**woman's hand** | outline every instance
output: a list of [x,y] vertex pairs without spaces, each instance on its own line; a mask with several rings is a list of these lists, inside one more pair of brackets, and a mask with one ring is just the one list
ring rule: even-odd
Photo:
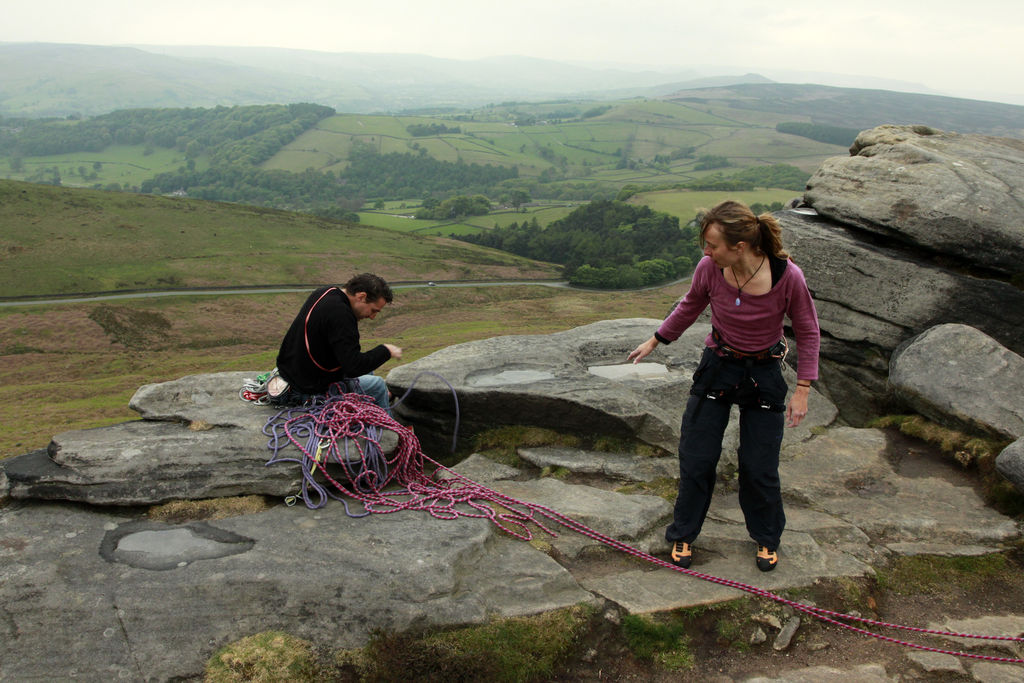
[[808,408],[808,399],[810,388],[809,386],[797,385],[793,394],[787,407],[787,419],[789,428],[798,426],[807,414]]
[[627,356],[627,360],[631,360],[635,364],[639,362],[653,351],[659,342],[653,335],[651,338],[639,345]]

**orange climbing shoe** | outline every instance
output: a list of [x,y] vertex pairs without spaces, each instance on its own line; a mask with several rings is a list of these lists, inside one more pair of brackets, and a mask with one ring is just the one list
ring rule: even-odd
[[674,565],[683,568],[688,568],[692,560],[692,548],[690,544],[682,541],[676,541],[673,545],[671,553],[671,560]]
[[768,549],[768,547],[759,545],[756,556],[756,562],[758,569],[764,572],[772,571],[778,565],[778,556],[777,551]]

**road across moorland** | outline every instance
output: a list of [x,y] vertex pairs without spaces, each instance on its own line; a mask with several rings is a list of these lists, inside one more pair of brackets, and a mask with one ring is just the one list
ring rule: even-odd
[[[128,299],[153,298],[176,296],[216,296],[254,294],[272,294],[302,292],[307,292],[321,285],[310,284],[275,287],[260,286],[214,289],[149,290],[144,291],[87,293],[56,298],[30,297],[0,299],[0,307],[63,304],[94,302]],[[390,283],[393,289],[425,287],[476,287],[533,285],[557,287],[570,287],[567,281],[537,280],[524,281],[472,281],[412,282]]]

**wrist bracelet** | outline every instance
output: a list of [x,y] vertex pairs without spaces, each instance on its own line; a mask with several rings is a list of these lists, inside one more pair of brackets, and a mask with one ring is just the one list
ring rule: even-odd
[[797,381],[797,386],[801,387],[805,387],[809,388],[812,384],[808,381],[807,383],[802,383],[801,381]]

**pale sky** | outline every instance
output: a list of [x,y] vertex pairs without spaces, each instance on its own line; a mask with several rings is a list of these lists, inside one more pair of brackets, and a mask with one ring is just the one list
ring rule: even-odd
[[209,45],[281,47],[338,52],[411,53],[458,59],[519,55],[575,62],[595,62],[664,67],[735,66],[735,73],[754,71],[775,78],[770,70],[789,70],[877,77],[918,84],[941,94],[1024,104],[1024,0],[861,0],[845,3],[822,0],[423,0],[180,0],[173,2],[141,2],[137,0],[49,0],[45,2],[9,3],[0,15],[0,41],[78,43],[98,45]]

